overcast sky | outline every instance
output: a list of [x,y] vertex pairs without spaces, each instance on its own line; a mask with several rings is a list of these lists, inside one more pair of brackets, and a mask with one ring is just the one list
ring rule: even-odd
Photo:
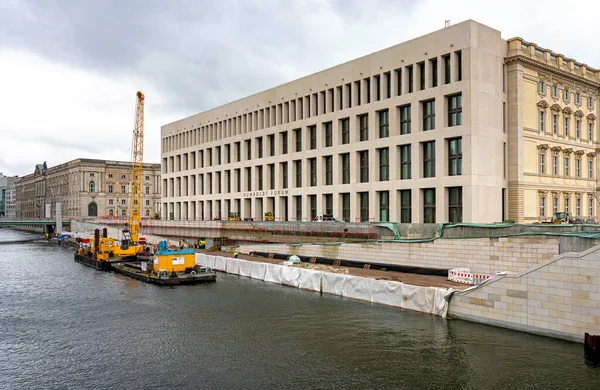
[[567,8],[571,3],[560,1],[497,1],[489,5],[482,1],[352,0],[113,0],[92,1],[73,0],[0,0],[0,173],[22,176],[33,172],[34,165],[45,161],[52,166],[80,157],[130,161],[136,90],[142,90],[146,96],[144,161],[159,163],[160,159],[160,126],[207,109],[226,103],[442,28],[447,18],[453,23],[473,19],[500,30],[504,39],[518,36],[597,68],[600,64],[600,51],[596,50],[600,27],[596,20],[600,7],[595,1],[580,1],[573,12]]

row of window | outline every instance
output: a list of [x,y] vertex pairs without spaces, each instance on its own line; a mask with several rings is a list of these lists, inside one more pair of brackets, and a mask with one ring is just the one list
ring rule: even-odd
[[[92,193],[96,192],[96,185],[94,181],[90,181],[88,184],[88,192]],[[120,192],[124,194],[127,193],[127,186],[121,186],[120,191]],[[108,188],[108,193],[115,193],[113,185],[109,185]],[[145,194],[149,195],[150,193],[151,187],[147,186],[145,188]]]
[[[462,187],[445,187],[448,198],[448,222],[458,223],[463,221],[463,192]],[[423,199],[422,218],[423,223],[436,223],[436,188],[424,188],[419,190]],[[399,210],[400,214],[399,223],[412,223],[413,205],[413,190],[408,189],[398,191]],[[213,200],[206,200],[208,216],[204,214],[204,201],[198,201],[199,215],[195,215],[196,211],[194,202],[192,202],[192,215],[187,215],[187,202],[183,202],[185,206],[183,216],[180,209],[177,213],[185,219],[190,218],[213,219]],[[378,221],[390,221],[390,191],[376,191],[378,202]],[[371,211],[369,207],[369,192],[356,192],[360,213],[360,221],[371,221]],[[342,214],[340,218],[348,223],[351,218],[351,193],[340,193]],[[321,208],[326,214],[334,214],[334,194],[323,194],[324,204]],[[295,219],[299,221],[303,220],[303,204],[301,195],[293,196]],[[318,207],[316,194],[306,195],[309,207],[309,215],[312,220],[317,216]],[[226,215],[233,210],[239,212],[241,208],[241,199],[234,199],[232,205],[232,200],[226,199],[224,203]],[[167,207],[170,206],[169,215],[174,216],[174,208],[176,204],[181,209],[181,202],[175,203],[163,203],[163,210],[167,211]],[[286,199],[282,213],[283,219],[291,219]],[[221,208],[223,204],[221,200],[215,200],[216,216],[221,217]],[[247,215],[252,215],[251,211],[247,211]]]
[[[162,143],[162,152],[168,152],[208,142],[309,118],[328,113],[397,96],[414,92],[415,88],[422,90],[438,87],[440,82],[438,75],[438,56],[427,61],[421,62],[415,65],[409,65],[377,75],[348,83],[268,107],[203,126],[163,138]],[[443,83],[448,84],[454,81],[461,81],[463,69],[462,64],[462,51],[454,52],[455,64],[453,68],[451,53],[440,57],[443,70]],[[418,81],[415,87],[415,70]]]
[[[582,169],[583,171],[581,155],[576,156],[574,160],[575,163],[573,171],[571,171],[571,157],[567,155],[563,157],[562,171],[564,177],[569,177],[582,178]],[[553,152],[551,159],[551,170],[550,174],[553,176],[560,176],[560,158],[557,152]],[[540,152],[539,157],[539,174],[547,174],[546,163],[546,152]],[[592,179],[594,178],[594,161],[592,156],[588,154],[587,165],[587,178]]]
[[[232,149],[235,162],[242,162],[242,140],[231,144],[182,154],[163,159],[163,173],[176,172],[196,168],[197,164],[201,169],[205,166],[222,165],[223,159],[226,164],[232,162]],[[325,148],[333,146],[333,122],[327,122],[322,124],[320,133],[317,132],[317,125],[308,126],[305,133],[307,138],[303,139],[302,129],[296,129],[292,130],[295,152],[302,152],[304,142],[311,151],[318,148],[318,138],[322,139],[321,143]],[[448,105],[447,122],[449,127],[462,125],[462,94],[447,96]],[[435,130],[435,98],[421,102],[423,131]],[[396,134],[405,135],[411,133],[411,104],[397,107],[399,120]],[[390,136],[389,108],[377,112],[379,138],[386,138]],[[357,116],[357,140],[361,142],[369,140],[369,114],[362,114]],[[350,143],[350,118],[344,118],[339,121],[339,144],[344,145]],[[255,158],[263,158],[266,154],[263,137],[254,138]],[[276,146],[275,133],[266,136],[269,158],[276,155]],[[279,132],[281,150],[281,154],[288,154],[288,131]],[[253,157],[252,139],[244,140],[243,147],[246,160],[251,161]]]
[[[377,181],[404,180],[413,178],[412,169],[412,144],[398,145],[399,159],[398,157],[399,177],[395,178],[390,178],[390,153],[389,148],[377,148],[378,162],[378,174]],[[208,194],[212,194],[213,180],[217,193],[221,193],[222,176],[225,180],[224,193],[242,192],[242,168],[221,172],[211,172],[197,175],[198,181],[199,195],[204,195],[205,185],[204,179],[206,174]],[[163,179],[163,196],[181,196],[196,195],[196,175]],[[462,175],[462,137],[446,139],[447,149],[447,176]],[[304,186],[303,175],[303,160],[299,159],[291,162],[279,162],[279,169],[282,189],[289,188],[289,165],[291,164],[295,188],[300,188]],[[429,141],[418,144],[422,151],[422,178],[436,178],[436,141]],[[370,154],[368,150],[357,152],[358,172],[357,182],[366,183],[373,181],[369,176]],[[257,182],[255,190],[263,190],[264,172],[264,166],[244,167],[244,172],[246,184],[244,191],[252,191],[252,169],[254,168]],[[339,153],[338,158],[338,163],[341,168],[341,184],[351,184],[351,172],[350,153]],[[334,185],[334,155],[321,157],[324,168],[324,185]],[[306,158],[308,169],[308,186],[317,186],[317,158]],[[269,183],[268,189],[275,189],[275,164],[266,164]],[[232,192],[232,171],[235,190]],[[191,195],[187,192],[191,188]]]
[[[577,139],[582,139],[582,120],[579,118],[575,119],[575,127],[574,132],[572,135],[570,124],[570,116],[563,114],[562,127],[563,132],[559,134],[559,127],[561,126],[559,114],[554,112],[551,116],[551,127],[549,132],[546,125],[546,114],[545,110],[539,110],[538,127],[540,132],[548,132],[554,135],[562,135],[568,137],[573,137]],[[594,140],[594,126],[595,124],[593,120],[588,120],[587,125],[587,140],[592,141]]]
[[[567,194],[564,196],[562,209],[559,209],[559,197],[557,193],[551,196],[552,213],[548,216],[547,198],[550,196],[545,194],[540,194],[539,201],[539,215],[541,218],[554,216],[557,212],[562,211],[571,213],[577,217],[584,216],[584,203],[582,196],[580,195],[575,198],[574,209],[572,209],[572,201],[571,194]],[[595,198],[592,195],[588,195],[587,204],[587,213],[585,216],[595,216],[594,211]]]
[[[546,95],[547,86],[546,82],[540,80],[538,83],[538,93],[542,95]],[[562,89],[562,97],[565,102],[570,102],[571,93],[569,88],[566,87]],[[559,97],[559,86],[555,84],[550,86],[551,94],[553,98],[558,99]],[[574,92],[574,101],[576,105],[581,105],[582,97],[580,92]],[[587,105],[589,109],[593,109],[594,105],[594,98],[591,96],[587,96]]]

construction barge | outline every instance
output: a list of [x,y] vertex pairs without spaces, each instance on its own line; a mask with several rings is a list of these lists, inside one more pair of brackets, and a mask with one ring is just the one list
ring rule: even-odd
[[78,249],[74,255],[74,261],[98,270],[113,271],[144,282],[158,285],[169,286],[196,284],[216,281],[216,272],[209,268],[195,264],[195,252],[190,249],[170,250],[165,241],[160,242],[157,248],[152,254],[142,246],[136,247],[132,246],[116,245],[114,239],[104,237],[100,238],[97,230],[95,239],[86,239],[81,242]]

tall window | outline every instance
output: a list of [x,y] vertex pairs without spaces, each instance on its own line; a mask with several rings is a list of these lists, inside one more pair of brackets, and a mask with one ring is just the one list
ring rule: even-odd
[[310,149],[313,150],[317,148],[317,143],[316,126],[310,126],[309,129],[309,135],[310,145]]
[[564,176],[568,177],[569,175],[569,167],[570,159],[569,157],[565,157],[564,160]]
[[379,117],[379,138],[384,138],[389,137],[389,111],[387,110],[383,110],[378,113]]
[[539,130],[540,132],[544,132],[545,130],[545,112],[543,111],[539,111]]
[[268,165],[269,169],[269,189],[273,190],[274,188],[275,190],[275,164],[270,164]]
[[411,194],[411,190],[400,190],[400,211],[401,209],[400,222],[403,223],[412,223]]
[[451,176],[458,175],[462,175],[462,138],[448,139],[448,167],[449,169],[448,174]]
[[540,195],[540,199],[539,206],[540,206],[539,210],[540,214],[540,217],[545,217],[546,213],[545,209],[546,205],[545,202],[546,200],[544,195]]
[[588,160],[588,178],[592,179],[594,178],[593,165],[593,160]]
[[382,181],[388,181],[389,179],[389,149],[387,148],[383,148],[379,149],[379,180]]
[[545,172],[545,153],[540,153],[539,156],[539,174],[544,174]]
[[414,81],[414,77],[413,66],[409,66],[407,67],[408,77],[408,92],[411,93],[413,92]]
[[333,214],[333,194],[326,194],[325,197],[325,213],[329,214]]
[[581,138],[581,121],[582,120],[578,119],[576,121],[576,128],[575,135],[577,139]]
[[462,222],[462,187],[450,187],[449,190],[449,222],[456,223]]
[[[241,144],[240,142],[236,142],[235,145],[236,158],[236,162],[240,162],[241,160]],[[202,162],[202,159],[201,160]]]
[[448,55],[443,57],[444,65],[445,84],[449,84],[451,81],[451,59],[450,55]]
[[589,109],[593,109],[594,104],[593,103],[593,99],[592,97],[588,97],[587,99],[588,103],[588,107]]
[[423,177],[427,178],[431,177],[435,177],[435,141],[429,141],[431,142],[426,142],[422,144],[423,148]]
[[298,221],[302,221],[302,196],[298,195],[296,196],[294,196],[296,209],[296,220]]
[[590,216],[594,216],[594,210],[593,212],[594,206],[594,200],[595,199],[592,198],[588,199],[588,215]]
[[581,94],[578,92],[576,92],[575,95],[575,103],[576,105],[580,105],[581,103]]
[[295,179],[296,183],[295,186],[298,188],[302,187],[302,165],[301,160],[296,160],[295,162],[296,180]]
[[576,216],[581,216],[581,198],[577,197],[576,200]]
[[310,176],[310,185],[312,186],[316,186],[317,184],[317,163],[316,158],[311,158],[310,160],[309,158]]
[[558,87],[555,83],[553,86],[552,84],[552,97],[554,98],[558,98]]
[[262,158],[263,156],[263,139],[264,138],[260,137],[258,138],[257,139],[257,144],[258,154],[258,158]]
[[450,96],[448,98],[448,126],[450,127],[455,126],[462,125],[462,94]]
[[433,58],[435,59],[430,60],[431,74],[431,86],[434,88],[438,86],[438,76],[437,65],[438,63],[437,58]]
[[282,185],[284,189],[288,188],[288,164],[287,162],[283,162],[282,164],[281,162],[282,176]]
[[348,193],[343,193],[342,196],[342,217],[345,222],[350,222],[350,194]]
[[344,153],[346,154],[342,154],[342,184],[349,184],[350,182],[350,157],[349,153]]
[[407,179],[411,179],[411,144],[405,145],[400,145],[400,166],[401,178],[402,180]]
[[422,102],[423,108],[423,131],[431,130],[435,129],[435,100],[430,100]]
[[400,134],[404,135],[405,134],[410,134],[411,132],[411,108],[410,104],[407,105],[399,107],[400,113]]
[[369,160],[368,151],[361,151],[360,153],[359,151],[360,169],[360,181],[361,183],[368,182],[369,180]]
[[558,116],[557,114],[553,114],[552,117],[552,131],[554,135],[557,135],[558,133]]
[[396,70],[395,70],[397,85],[397,96],[403,95],[402,94],[402,69],[398,69]]
[[569,132],[569,125],[570,119],[569,117],[565,117],[564,120],[564,136],[568,137],[570,135]]
[[121,193],[126,193],[126,187],[125,186],[121,186]]
[[272,134],[268,136],[269,148],[269,156],[274,156],[275,154],[275,136]]
[[567,194],[564,199],[564,210],[565,212],[569,212],[570,211],[569,209],[570,203],[570,199]]
[[552,158],[552,166],[553,172],[552,170],[554,176],[557,176],[558,174],[558,157],[557,155],[553,155]]
[[389,191],[380,191],[379,194],[379,209],[380,213],[379,218],[380,221],[389,221]]
[[332,185],[333,183],[333,177],[332,156],[326,156],[325,159],[325,184],[328,185]]
[[109,192],[108,190],[109,193],[113,193],[113,185],[109,185]]
[[557,195],[554,195],[553,198],[553,215],[555,215],[558,211],[558,207],[559,199]]
[[295,147],[295,151],[297,152],[301,152],[302,150],[302,146],[301,129],[296,129],[295,131],[294,129]]
[[545,92],[545,83],[542,81],[538,81],[538,91],[540,94],[544,94]]
[[[252,189],[252,179],[251,168],[246,168],[247,182],[247,191],[251,191]],[[210,182],[210,179],[209,180]]]
[[360,138],[359,136],[360,141],[364,141],[368,140],[368,114],[364,114],[359,116],[359,122]]
[[252,160],[252,153],[251,144],[251,140],[247,140],[246,143],[247,156],[247,160]]
[[94,181],[90,181],[89,184],[89,192],[91,193],[95,192],[95,183]]
[[368,221],[369,219],[369,193],[367,192],[361,192],[359,193],[360,201],[360,209],[361,221]]
[[435,188],[423,189],[424,218],[423,219],[424,223],[436,223],[436,199]]
[[325,147],[330,147],[333,145],[332,132],[332,122],[329,122],[325,124]]
[[593,141],[593,124],[594,123],[590,122],[588,124],[588,139],[589,141]]
[[282,154],[287,154],[288,152],[288,134],[287,132],[283,132],[281,133],[282,147]]
[[565,88],[563,92],[563,98],[565,102],[568,102],[570,97],[569,89],[567,88]]
[[350,122],[348,118],[344,119],[342,119],[341,123],[342,135],[341,140],[342,138],[342,144],[349,144],[350,142]]
[[575,161],[575,176],[578,178],[582,177],[581,176],[581,160],[580,158],[576,158]]
[[425,63],[420,63],[418,64],[419,70],[419,88],[420,90],[424,90],[425,88],[426,82]]
[[460,81],[462,80],[462,51],[458,51],[454,53],[457,55],[456,56],[457,68],[457,80]]

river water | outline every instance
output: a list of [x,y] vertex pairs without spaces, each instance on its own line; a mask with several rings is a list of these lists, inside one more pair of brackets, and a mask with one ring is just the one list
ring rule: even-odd
[[[511,389],[537,388],[542,389],[600,389],[600,368],[585,363],[582,345],[456,320],[446,321],[438,317],[291,288],[219,273],[217,284],[171,288],[153,286],[112,273],[97,271],[74,262],[72,252],[43,241],[17,244],[0,245],[0,269],[4,276],[0,284],[0,389],[363,389],[453,389],[466,388]],[[32,237],[28,234],[0,228],[0,241]]]

